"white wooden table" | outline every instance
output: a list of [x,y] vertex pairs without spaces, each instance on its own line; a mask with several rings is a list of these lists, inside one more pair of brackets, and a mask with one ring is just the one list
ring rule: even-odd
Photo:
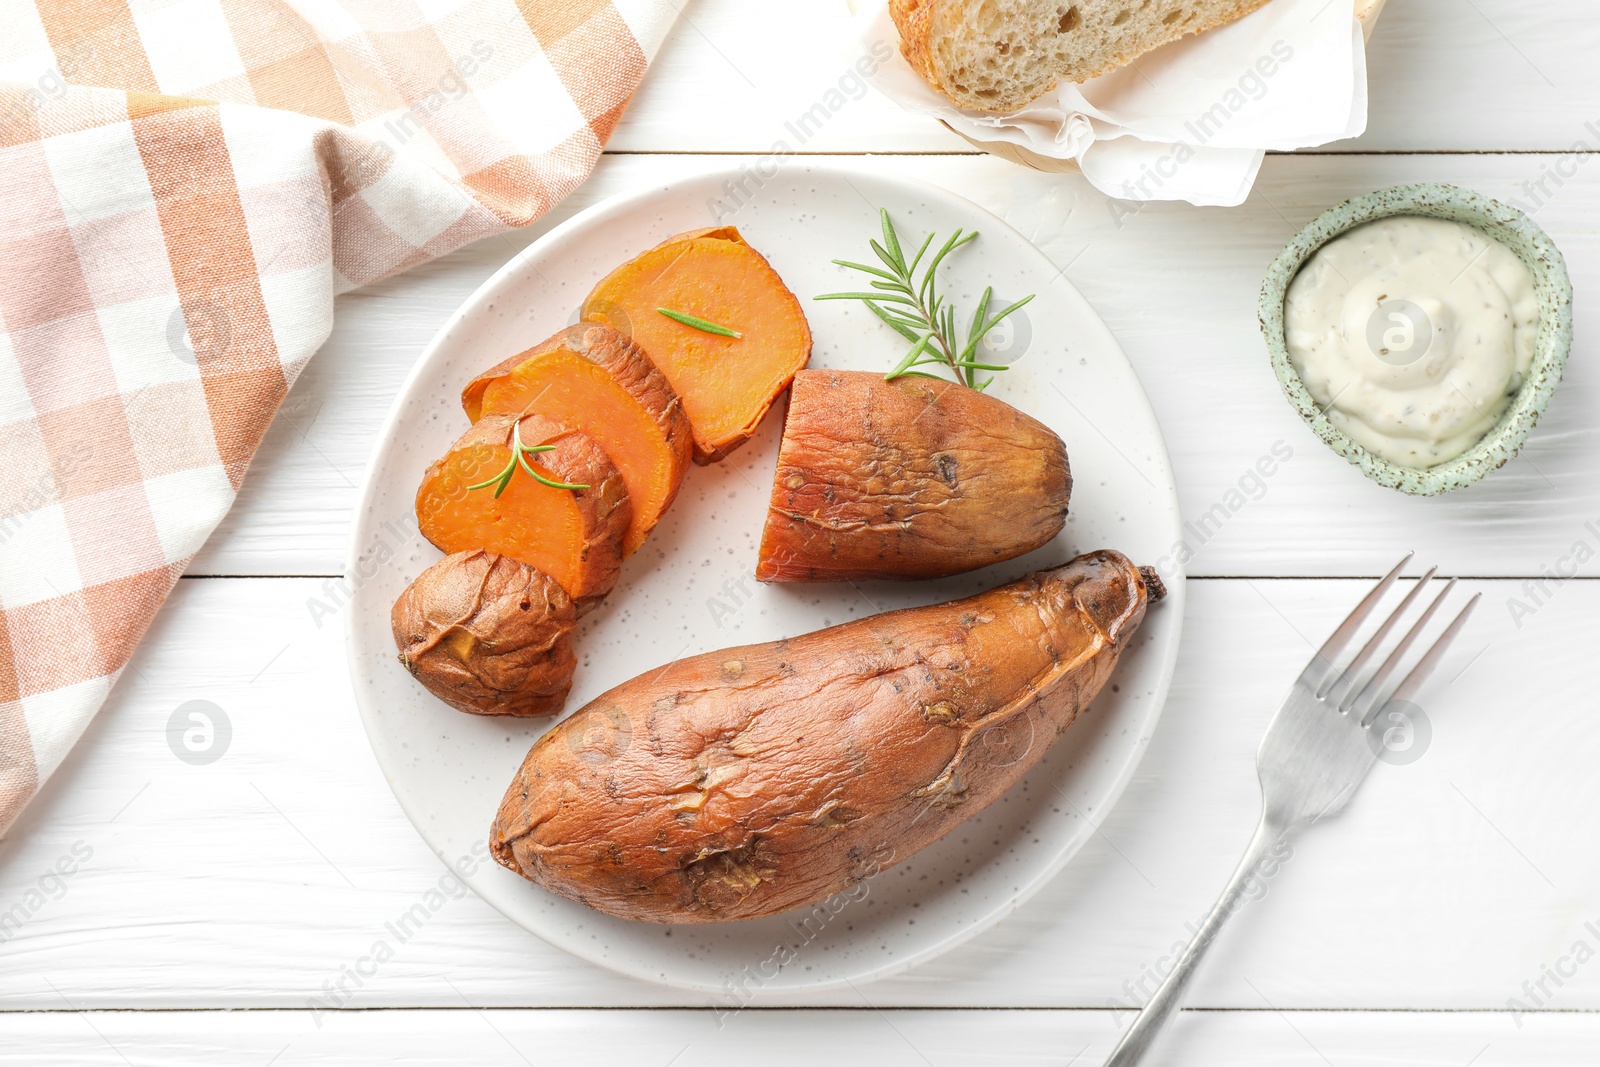
[[[15,1064],[721,1063],[1099,1063],[1129,1018],[1111,1010],[1209,905],[1254,825],[1254,749],[1284,687],[1362,586],[1411,547],[1486,598],[1454,676],[1436,684],[1431,747],[1410,766],[1378,767],[1347,814],[1304,835],[1264,896],[1222,935],[1160,1064],[1593,1064],[1600,1056],[1600,707],[1600,557],[1568,581],[1534,584],[1582,544],[1600,554],[1600,395],[1584,298],[1600,286],[1600,87],[1600,22],[1588,0],[1392,0],[1370,46],[1372,117],[1366,136],[1324,152],[1269,157],[1249,204],[1229,210],[1158,204],[1121,219],[1077,176],[1042,176],[992,159],[872,94],[850,101],[799,149],[936,181],[998,212],[1053,257],[1107,319],[1139,371],[1167,434],[1186,516],[1204,514],[1279,440],[1294,457],[1197,551],[1177,676],[1159,732],[1131,787],[1067,871],[995,930],[910,974],[847,992],[755,1007],[720,1023],[703,998],[637,983],[575,960],[508,923],[473,896],[450,900],[388,960],[363,975],[350,1012],[313,1012],[307,1004],[367,955],[389,921],[423,897],[444,871],[402,815],[372,758],[350,696],[338,619],[315,619],[307,601],[335,597],[351,506],[380,421],[407,369],[448,312],[511,254],[560,219],[607,196],[694,169],[761,155],[842,76],[840,4],[692,0],[591,180],[544,223],[514,238],[490,240],[341,301],[332,339],[294,389],[226,522],[190,569],[88,735],[0,848],[0,911],[42,886],[45,901],[0,949],[0,1063]],[[1477,488],[1442,499],[1409,499],[1374,486],[1321,446],[1280,397],[1254,324],[1255,291],[1267,262],[1298,227],[1340,198],[1404,180],[1449,180],[1528,204],[1565,251],[1581,304],[1568,378],[1520,458]],[[175,759],[164,732],[176,706],[200,698],[224,709],[233,739],[218,762],[195,767]],[[70,877],[45,877],[64,856]]]

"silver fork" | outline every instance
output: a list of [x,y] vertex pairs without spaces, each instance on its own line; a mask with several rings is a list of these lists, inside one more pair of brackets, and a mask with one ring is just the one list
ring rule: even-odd
[[1436,668],[1480,598],[1475,594],[1387,698],[1379,696],[1456,584],[1453,578],[1370,676],[1362,674],[1401,619],[1435,575],[1437,567],[1426,572],[1344,668],[1334,666],[1413,557],[1409,553],[1368,594],[1305,666],[1269,727],[1256,758],[1263,799],[1261,819],[1248,848],[1223,893],[1174,966],[1113,1052],[1105,1067],[1132,1067],[1141,1060],[1181,998],[1201,959],[1227,919],[1239,907],[1246,884],[1265,854],[1291,833],[1309,823],[1343,809],[1374,763],[1380,746],[1369,730],[1378,715],[1407,705]]

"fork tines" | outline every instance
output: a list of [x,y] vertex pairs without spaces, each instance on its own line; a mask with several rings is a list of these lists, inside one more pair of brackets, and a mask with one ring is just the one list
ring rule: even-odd
[[1378,583],[1327,640],[1306,668],[1301,680],[1320,698],[1367,725],[1382,708],[1395,701],[1411,701],[1438,665],[1482,596],[1475,593],[1388,697],[1381,697],[1385,686],[1402,665],[1405,657],[1458,583],[1451,578],[1369,677],[1362,673],[1381,650],[1389,636],[1436,575],[1437,566],[1424,573],[1346,665],[1338,668],[1336,662],[1378,607],[1414,555],[1410,552]]

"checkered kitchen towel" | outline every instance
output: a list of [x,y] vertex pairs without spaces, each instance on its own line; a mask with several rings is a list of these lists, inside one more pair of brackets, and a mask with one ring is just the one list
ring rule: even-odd
[[334,295],[537,218],[584,179],[673,19],[672,0],[0,0],[0,834],[56,768],[100,705],[177,578],[230,506],[266,428],[298,372],[330,333]]

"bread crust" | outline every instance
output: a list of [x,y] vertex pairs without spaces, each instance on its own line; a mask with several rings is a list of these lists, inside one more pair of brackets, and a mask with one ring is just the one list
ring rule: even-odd
[[890,0],[889,12],[901,36],[900,52],[917,73],[935,89],[948,95],[933,67],[930,47],[931,31],[931,10],[935,0]]
[[[1127,65],[1150,51],[1192,34],[1201,33],[1239,19],[1265,5],[1269,0],[1234,0],[1230,3],[1214,4],[1201,18],[1178,19],[1156,36],[1126,43],[1127,47],[1100,52],[1095,61],[1055,70],[1046,64],[1035,69],[1028,81],[1014,85],[1010,91],[988,100],[964,89],[940,65],[938,45],[943,35],[948,35],[962,22],[962,7],[972,0],[890,0],[889,11],[901,36],[901,54],[927,83],[963,109],[994,114],[1016,111],[1064,81],[1080,83]],[[1183,12],[1186,6],[1166,0],[1165,6],[1175,13]]]

